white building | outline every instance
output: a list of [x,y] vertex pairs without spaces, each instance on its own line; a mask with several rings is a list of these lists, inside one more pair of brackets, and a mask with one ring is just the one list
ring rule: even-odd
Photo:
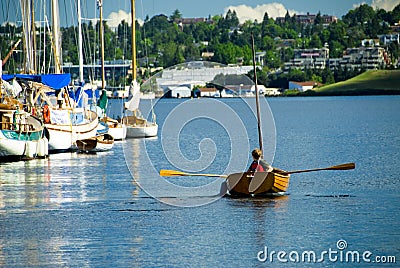
[[175,87],[170,87],[165,91],[165,95],[166,97],[175,98],[190,98],[191,96],[191,90],[189,87],[185,86],[177,86]]
[[400,33],[396,33],[392,34],[378,35],[379,38],[381,42],[385,45],[387,45],[393,42],[396,42],[398,45],[400,42]]
[[309,90],[311,90],[316,86],[320,85],[319,83],[311,81],[303,82],[301,82],[289,81],[289,90],[298,90],[302,92]]
[[265,88],[265,92],[264,94],[268,96],[277,96],[281,94],[281,91],[280,93],[279,88]]

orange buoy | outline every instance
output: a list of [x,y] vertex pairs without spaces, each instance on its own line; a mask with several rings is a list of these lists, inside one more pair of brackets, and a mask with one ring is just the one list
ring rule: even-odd
[[44,105],[43,109],[43,113],[44,123],[46,124],[50,123],[50,110],[47,104],[45,105]]

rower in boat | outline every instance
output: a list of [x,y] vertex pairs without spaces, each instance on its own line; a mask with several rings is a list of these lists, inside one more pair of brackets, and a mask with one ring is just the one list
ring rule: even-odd
[[247,172],[253,172],[262,171],[271,172],[275,169],[265,161],[262,157],[262,151],[259,149],[257,148],[252,151],[252,153],[253,161],[250,166]]

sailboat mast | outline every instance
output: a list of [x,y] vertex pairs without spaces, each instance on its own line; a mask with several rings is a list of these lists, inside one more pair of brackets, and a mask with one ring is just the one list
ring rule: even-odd
[[20,0],[21,11],[22,17],[23,34],[25,57],[25,73],[32,73],[34,69],[33,66],[33,47],[32,38],[31,33],[32,35],[31,26],[32,26],[31,19],[31,5],[29,0]]
[[137,77],[136,56],[136,43],[135,24],[135,1],[133,0],[131,0],[131,11],[132,29],[132,75],[133,81],[136,81]]
[[81,9],[81,5],[80,0],[77,0],[77,5],[78,23],[78,39],[79,65],[79,82],[84,82],[83,73],[83,50],[82,29],[82,25]]
[[33,72],[36,73],[37,73],[36,64],[36,34],[35,19],[35,15],[34,0],[31,0],[31,22],[32,40],[32,45],[33,43],[32,52],[32,58]]
[[258,127],[258,132],[259,146],[262,153],[263,153],[262,135],[261,120],[260,108],[259,99],[259,93],[257,85],[257,76],[256,69],[255,52],[254,37],[253,32],[251,36],[252,38],[252,54],[253,62],[254,82],[255,86],[256,102],[257,117]]
[[52,22],[54,46],[55,69],[55,73],[58,74],[62,73],[61,68],[61,59],[60,61],[61,53],[61,49],[59,31],[60,31],[59,18],[59,11],[58,0],[52,0],[51,4],[52,10]]
[[102,89],[105,89],[105,76],[104,57],[104,38],[103,19],[103,13],[102,0],[98,0],[98,4],[100,11],[100,21],[99,19],[100,25],[100,29],[99,27],[100,33],[101,51],[101,71],[102,85]]

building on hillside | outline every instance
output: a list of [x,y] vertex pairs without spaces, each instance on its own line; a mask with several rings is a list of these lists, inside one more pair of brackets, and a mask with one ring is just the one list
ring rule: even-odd
[[214,52],[202,52],[201,56],[203,60],[211,60],[212,57],[214,57]]
[[360,70],[362,69],[371,70],[381,69],[391,62],[385,49],[381,47],[361,47],[357,48],[350,48],[346,49],[340,63],[341,68],[356,69]]
[[313,49],[294,49],[294,57],[291,61],[284,63],[284,71],[287,72],[291,69],[302,69],[300,70],[309,69],[326,69],[327,60],[329,59],[329,47],[325,47],[320,49],[315,48]]
[[323,84],[316,82],[312,81],[302,82],[289,81],[289,90],[297,90],[303,92],[308,90],[312,90],[313,88],[317,86],[321,86]]
[[372,47],[370,46],[376,47],[380,46],[380,42],[379,41],[381,40],[377,39],[365,39],[361,40],[361,46],[364,47]]
[[400,33],[394,33],[392,34],[378,35],[380,42],[384,45],[388,45],[393,42],[400,44]]
[[174,21],[177,24],[181,26],[185,26],[189,25],[203,22],[209,24],[213,24],[213,20],[212,19],[202,18],[175,18]]
[[394,24],[395,25],[390,26],[391,28],[391,32],[394,33],[400,33],[400,20],[399,22]]
[[266,52],[264,51],[262,52],[256,52],[255,54],[255,58],[256,64],[260,64],[258,65],[263,66],[266,64],[266,60],[265,55],[266,57]]
[[[307,14],[303,14],[295,15],[294,14],[296,22],[306,25],[310,24],[314,24],[317,17],[317,15],[313,14],[311,14],[307,12]],[[335,23],[338,20],[336,16],[326,15],[321,15],[322,24],[328,25],[329,24]],[[285,21],[285,17],[277,17],[276,20],[277,23],[284,23]]]

